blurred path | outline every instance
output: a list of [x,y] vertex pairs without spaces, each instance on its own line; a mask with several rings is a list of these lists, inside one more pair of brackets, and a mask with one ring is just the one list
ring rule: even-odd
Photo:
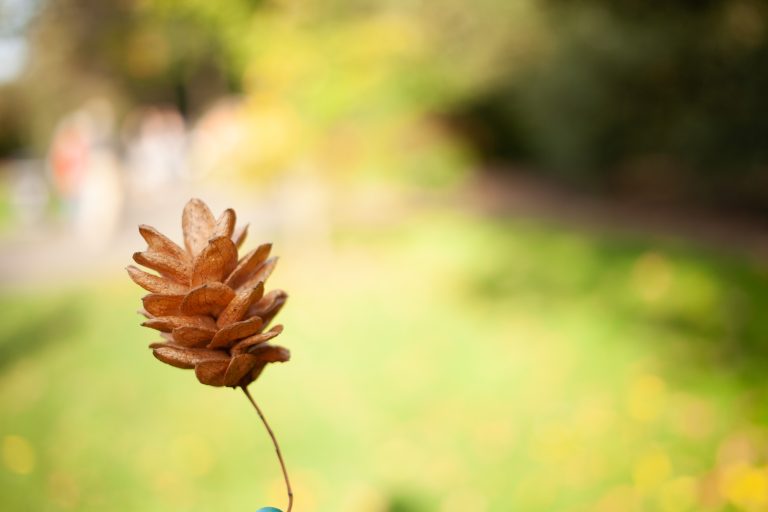
[[[0,240],[0,282],[5,286],[46,286],[114,276],[131,262],[131,255],[145,246],[136,229],[137,224],[150,222],[161,231],[180,241],[180,213],[186,200],[195,196],[204,198],[216,212],[231,206],[237,210],[241,218],[250,222],[249,239],[279,241],[284,253],[302,254],[309,246],[316,257],[329,249],[332,226],[352,226],[375,231],[382,226],[406,221],[411,212],[428,209],[461,210],[495,216],[546,220],[579,230],[590,230],[655,238],[661,237],[693,242],[720,252],[740,254],[768,262],[768,227],[755,218],[722,215],[708,211],[630,202],[581,194],[527,175],[528,174],[481,174],[456,193],[422,192],[410,195],[396,189],[383,188],[331,197],[328,184],[319,180],[294,180],[289,177],[269,187],[259,189],[231,184],[189,183],[165,188],[153,198],[126,197],[117,230],[101,245],[84,244],[72,229],[50,224],[34,229],[21,229]],[[333,217],[329,212],[327,201],[333,204]]]
[[120,200],[123,205],[116,228],[108,234],[92,239],[77,226],[50,222],[18,227],[0,238],[0,282],[4,287],[31,286],[39,287],[72,284],[87,280],[113,278],[132,262],[132,254],[146,246],[136,229],[140,223],[150,224],[177,242],[182,244],[181,213],[186,202],[192,197],[204,198],[217,216],[226,208],[234,208],[238,214],[238,225],[249,223],[248,238],[245,243],[246,249],[260,241],[269,240],[280,244],[282,254],[303,253],[311,246],[313,258],[322,257],[327,251],[330,234],[326,184],[315,179],[286,174],[267,186],[256,184],[244,185],[236,180],[215,182],[211,180],[178,182],[170,186],[157,187],[153,195],[128,193]]
[[274,216],[269,210],[270,203],[256,201],[246,196],[243,191],[233,191],[228,187],[215,187],[208,185],[179,185],[174,187],[164,188],[159,200],[128,199],[120,214],[118,226],[110,235],[97,243],[92,243],[82,237],[75,227],[62,224],[51,223],[19,228],[0,239],[0,282],[4,287],[61,285],[74,283],[83,280],[105,277],[113,278],[117,271],[132,263],[131,255],[146,246],[136,229],[140,223],[149,223],[178,242],[181,241],[180,217],[183,206],[190,197],[204,197],[217,214],[226,207],[234,206],[243,219],[251,220],[249,239],[274,230]]
[[468,188],[468,198],[471,208],[494,215],[523,217],[550,220],[583,229],[593,229],[621,233],[630,233],[655,237],[660,236],[689,241],[712,248],[718,251],[752,255],[768,261],[768,223],[763,219],[745,214],[741,215],[664,203],[655,204],[648,201],[634,201],[608,197],[598,197],[568,189],[559,184],[536,177],[529,173],[504,171],[504,174],[491,172],[479,175]]

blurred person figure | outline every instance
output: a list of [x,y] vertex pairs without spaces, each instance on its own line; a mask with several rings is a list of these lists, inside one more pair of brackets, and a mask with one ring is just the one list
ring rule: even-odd
[[79,240],[91,249],[101,249],[108,243],[116,231],[121,216],[124,194],[119,164],[112,146],[114,115],[111,105],[104,99],[93,99],[81,108],[63,118],[54,132],[49,155],[49,164],[55,189],[64,204],[64,211],[68,222]]
[[134,128],[129,130],[126,143],[126,161],[131,196],[145,205],[162,204],[168,193],[176,184],[188,174],[188,137],[184,120],[180,113],[172,108],[148,108],[135,113]]
[[52,138],[49,154],[49,163],[54,187],[66,210],[73,208],[81,186],[85,172],[89,142],[87,122],[82,115],[76,113],[63,118],[56,129]]
[[191,146],[190,150],[191,166],[191,177],[201,177],[220,172],[226,173],[236,171],[239,150],[254,150],[249,145],[245,144],[247,138],[246,119],[242,101],[235,98],[227,98],[217,102],[200,117],[191,133]]

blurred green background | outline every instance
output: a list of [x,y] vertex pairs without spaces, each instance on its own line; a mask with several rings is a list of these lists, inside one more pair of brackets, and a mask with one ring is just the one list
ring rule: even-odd
[[290,300],[278,319],[287,327],[279,341],[293,351],[291,363],[271,366],[251,388],[280,439],[296,491],[296,511],[406,512],[511,511],[621,512],[768,511],[768,96],[768,6],[756,0],[668,1],[452,0],[394,1],[0,0],[0,509],[12,511],[249,511],[267,505],[284,506],[283,483],[269,439],[241,392],[201,386],[190,373],[159,364],[145,346],[155,340],[136,314],[143,293],[123,273],[132,253],[144,247],[135,225],[147,222],[180,241],[180,210],[189,197],[203,197],[217,213],[232,206],[251,227],[246,249],[271,240],[282,260],[269,284],[288,290]]

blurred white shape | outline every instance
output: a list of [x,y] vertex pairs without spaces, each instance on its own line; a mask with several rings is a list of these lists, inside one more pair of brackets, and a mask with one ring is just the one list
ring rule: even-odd
[[205,113],[196,124],[191,135],[191,145],[190,149],[192,177],[202,177],[219,170],[228,171],[227,167],[232,166],[236,157],[236,153],[243,143],[246,136],[246,130],[244,124],[245,117],[242,101],[235,98],[228,98],[218,102]]
[[123,185],[119,163],[112,148],[112,139],[114,123],[114,112],[110,103],[103,99],[95,98],[88,101],[84,106],[62,118],[54,133],[49,154],[49,163],[55,187],[66,207],[65,212],[77,238],[87,249],[103,249],[112,238],[117,229],[122,211],[124,199]]
[[4,33],[18,33],[25,29],[43,4],[43,0],[0,0],[0,29]]
[[188,175],[188,139],[184,120],[177,110],[168,108],[162,109],[154,108],[139,112],[136,132],[129,137],[126,143],[126,153],[129,184],[132,195],[146,202],[162,202],[169,188],[179,181],[179,177]]
[[21,37],[12,37],[8,38],[0,38],[0,83],[8,82],[17,78],[26,64],[28,52],[28,46],[26,40]]
[[123,188],[118,163],[112,151],[106,148],[93,150],[89,158],[87,170],[80,189],[73,220],[76,236],[91,249],[103,249],[111,239],[117,228],[122,210],[123,202]]
[[114,115],[111,105],[105,100],[96,98],[91,100],[79,109],[67,115],[60,120],[54,132],[49,151],[49,164],[56,192],[68,203],[72,202],[76,203],[88,168],[90,155],[94,148],[110,145]]

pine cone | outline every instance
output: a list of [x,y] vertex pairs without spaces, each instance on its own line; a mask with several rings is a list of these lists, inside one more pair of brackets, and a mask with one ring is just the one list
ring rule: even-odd
[[229,208],[216,220],[207,205],[199,199],[191,199],[185,206],[182,217],[185,250],[150,226],[141,225],[138,230],[148,245],[148,250],[134,254],[133,259],[139,264],[156,271],[159,275],[150,274],[134,266],[128,266],[127,271],[134,282],[151,293],[142,298],[144,308],[141,312],[148,319],[141,325],[158,330],[166,341],[151,344],[154,356],[161,361],[178,368],[193,369],[200,383],[215,386],[246,386],[258,377],[268,362],[288,362],[290,355],[288,349],[267,343],[282,332],[282,324],[264,330],[286,302],[287,294],[280,289],[264,294],[264,283],[274,269],[277,259],[269,256],[271,244],[262,244],[238,260],[238,250],[246,237],[247,225],[235,232],[236,214]]

